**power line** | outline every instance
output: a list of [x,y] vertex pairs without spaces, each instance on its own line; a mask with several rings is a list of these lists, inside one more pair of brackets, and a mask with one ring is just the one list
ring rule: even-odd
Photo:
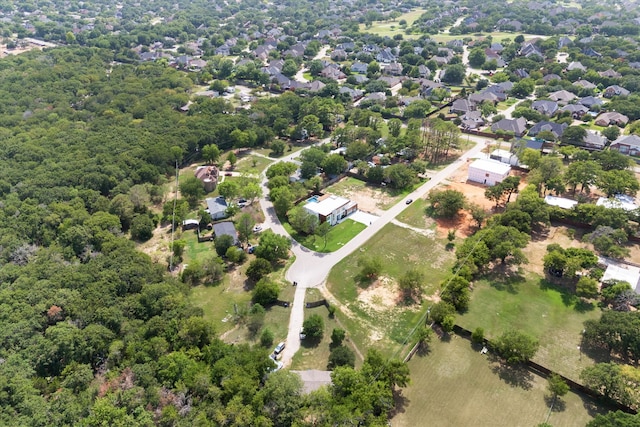
[[174,243],[175,223],[175,215],[177,202],[178,192],[179,177],[178,160],[175,160],[175,166],[176,176],[174,192],[174,200],[172,216],[171,244],[170,247],[171,251],[170,256],[170,262],[169,271],[173,271],[173,262],[174,252],[173,247]]

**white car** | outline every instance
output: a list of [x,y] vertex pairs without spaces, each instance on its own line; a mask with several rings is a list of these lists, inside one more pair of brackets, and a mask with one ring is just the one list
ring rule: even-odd
[[256,233],[262,231],[262,227],[261,225],[257,225],[253,227],[253,232]]
[[284,349],[285,347],[285,342],[280,342],[275,348],[273,353],[276,355],[280,354]]

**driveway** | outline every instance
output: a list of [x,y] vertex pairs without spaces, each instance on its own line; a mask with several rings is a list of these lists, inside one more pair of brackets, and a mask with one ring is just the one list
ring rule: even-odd
[[362,211],[359,210],[354,213],[348,216],[348,218],[361,223],[368,226],[373,224],[372,223],[379,219],[379,216],[378,216]]

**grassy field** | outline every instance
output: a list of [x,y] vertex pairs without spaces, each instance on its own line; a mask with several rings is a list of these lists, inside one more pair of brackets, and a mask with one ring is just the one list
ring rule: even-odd
[[407,23],[407,29],[411,26],[415,20],[419,18],[426,10],[418,9],[413,11],[403,14],[393,21],[382,21],[374,22],[370,28],[366,28],[364,24],[359,25],[359,30],[362,32],[375,34],[381,36],[387,36],[392,37],[397,34],[402,34],[404,39],[418,38],[421,35],[417,34],[408,35],[404,33],[404,29],[400,27],[399,23],[403,18]]
[[[342,314],[340,318],[358,349],[377,348],[387,356],[398,354],[408,334],[418,321],[430,303],[427,299],[420,304],[406,305],[401,298],[397,283],[408,269],[414,268],[424,273],[426,280],[424,284],[424,296],[433,295],[446,275],[453,262],[453,254],[444,250],[445,242],[424,236],[407,229],[388,224],[358,251],[345,258],[333,268],[328,278],[327,286],[340,303],[338,307]],[[361,283],[358,279],[359,272],[358,261],[362,256],[379,257],[383,263],[382,273],[375,283]]]
[[356,193],[362,194],[366,199],[374,200],[377,208],[386,210],[395,205],[400,200],[419,186],[421,182],[414,185],[406,189],[401,190],[397,190],[386,187],[381,188],[376,186],[369,185],[365,182],[352,177],[347,177],[326,188],[326,193],[335,194],[344,197],[353,198]]
[[546,392],[546,380],[527,372],[513,372],[502,369],[486,355],[481,355],[467,340],[453,336],[449,342],[435,340],[431,343],[428,355],[416,355],[409,363],[411,375],[411,385],[403,390],[403,405],[392,421],[392,426],[405,427],[424,425],[439,426],[514,426],[532,427],[546,421],[555,427],[585,425],[598,411],[591,401],[573,393],[569,393],[554,405],[554,410],[550,412]]
[[429,205],[426,199],[422,198],[418,198],[409,206],[396,217],[399,221],[418,228],[427,228],[435,230],[436,223],[425,215],[425,210]]
[[504,275],[497,275],[489,280],[482,280],[475,282],[469,311],[456,319],[459,325],[470,330],[480,327],[484,328],[487,338],[495,338],[510,328],[520,330],[536,337],[540,343],[540,348],[533,360],[570,378],[577,380],[580,371],[585,367],[594,364],[593,360],[579,350],[583,321],[600,317],[600,310],[594,306],[584,304],[570,292],[549,284],[538,276],[532,274],[527,277],[508,277]]
[[349,219],[347,219],[332,227],[327,236],[326,246],[323,238],[312,235],[302,235],[297,233],[288,222],[284,222],[283,225],[292,238],[307,248],[318,252],[327,253],[336,251],[342,247],[363,230],[367,227],[363,224]]
[[235,171],[254,175],[258,175],[268,167],[273,161],[264,157],[260,156],[253,155],[249,155],[249,156],[241,158],[236,165]]
[[[521,34],[516,32],[493,32],[489,33],[478,33],[462,35],[454,35],[446,33],[442,33],[428,36],[432,39],[437,42],[441,42],[445,43],[452,40],[467,38],[477,39],[483,37],[488,37],[490,34],[495,42],[499,42],[502,40],[507,38],[513,40],[516,36]],[[534,35],[528,34],[523,34],[526,40],[539,37],[546,38],[547,36]]]

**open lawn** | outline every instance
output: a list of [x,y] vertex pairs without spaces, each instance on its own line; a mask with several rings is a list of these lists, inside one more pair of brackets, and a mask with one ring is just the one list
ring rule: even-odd
[[[453,262],[453,254],[444,250],[445,241],[427,237],[408,229],[388,224],[356,252],[345,258],[331,270],[327,283],[328,289],[338,301],[337,306],[343,316],[338,316],[351,335],[352,340],[359,349],[376,348],[388,356],[398,353],[402,347],[405,339],[431,302],[426,299],[420,304],[406,304],[402,299],[398,285],[399,279],[410,269],[416,269],[425,274],[424,294],[427,298],[435,293],[440,283],[446,276]],[[357,262],[363,257],[379,257],[383,263],[382,271],[378,279],[372,283],[359,279],[360,269]]]
[[336,251],[342,247],[363,230],[367,227],[363,224],[346,218],[344,221],[332,227],[326,237],[326,246],[325,243],[325,238],[312,235],[303,235],[296,232],[288,222],[284,222],[283,225],[292,238],[307,248],[318,252],[327,253]]
[[[213,242],[214,241],[198,242],[197,235],[195,230],[188,230],[181,233],[180,239],[185,241],[186,245],[184,249],[184,256],[183,254],[184,263],[187,264],[195,260],[202,261],[210,256],[216,256],[215,248]],[[204,229],[203,234],[211,235],[211,231]]]
[[374,34],[381,36],[387,36],[392,37],[397,34],[402,34],[404,39],[410,39],[417,38],[421,35],[417,34],[406,35],[404,29],[399,26],[400,20],[404,19],[407,23],[407,29],[411,26],[415,20],[419,18],[425,11],[421,9],[419,9],[400,15],[395,21],[383,21],[373,22],[372,26],[368,28],[362,23],[359,27],[359,31]]
[[533,360],[574,380],[578,380],[579,372],[585,367],[593,364],[594,360],[581,352],[579,348],[584,320],[600,318],[600,310],[593,305],[583,303],[569,291],[550,284],[535,274],[530,274],[525,277],[514,275],[496,273],[488,279],[475,281],[469,311],[456,319],[456,323],[472,332],[476,327],[484,328],[486,337],[490,339],[497,337],[510,328],[516,329],[536,337],[540,343],[540,348]]
[[314,140],[308,143],[294,143],[291,141],[284,140],[286,144],[287,142],[287,146],[282,156],[273,156],[271,148],[264,148],[253,150],[255,152],[262,155],[275,159],[281,157],[290,155],[296,152],[304,149],[309,147],[313,143],[318,142]]
[[258,175],[268,167],[273,161],[261,156],[253,155],[249,155],[238,160],[237,165],[236,163],[235,171],[242,173],[245,173],[253,175]]
[[570,426],[584,426],[599,411],[590,399],[570,392],[554,405],[554,410],[549,412],[546,388],[546,380],[527,371],[521,372],[504,369],[491,360],[492,355],[481,355],[467,340],[453,335],[448,342],[434,339],[430,345],[428,355],[416,355],[409,363],[411,375],[411,385],[402,391],[402,405],[392,421],[392,426],[409,427],[424,425],[435,426],[516,426],[531,427],[546,422],[555,427]]
[[421,228],[435,229],[435,222],[426,216],[425,211],[429,205],[426,199],[423,198],[415,199],[410,206],[405,209],[396,217],[398,220],[414,227]]
[[[521,34],[516,32],[492,32],[490,33],[478,33],[462,35],[458,35],[445,33],[441,33],[428,36],[433,40],[437,42],[447,42],[453,40],[467,38],[476,39],[486,37],[490,35],[494,41],[499,42],[502,40],[507,38],[513,40],[516,36]],[[525,34],[523,34],[526,40],[539,37],[542,38],[547,38],[548,36]]]

